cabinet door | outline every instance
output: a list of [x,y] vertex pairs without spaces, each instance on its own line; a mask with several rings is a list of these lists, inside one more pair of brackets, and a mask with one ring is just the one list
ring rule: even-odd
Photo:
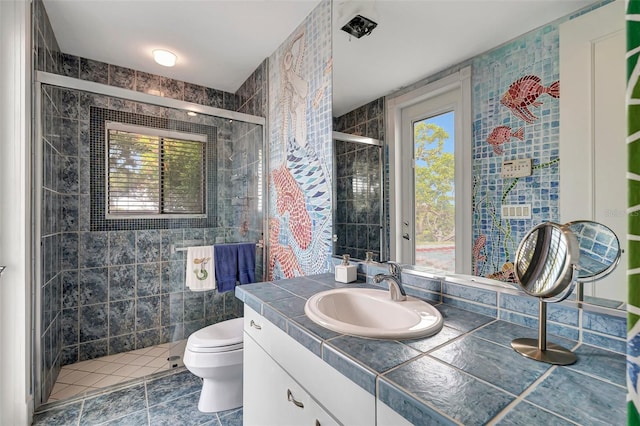
[[244,367],[243,382],[244,396],[243,423],[247,426],[269,426],[273,425],[290,426],[324,426],[339,425],[336,421],[327,413],[255,342],[251,336],[244,333]]

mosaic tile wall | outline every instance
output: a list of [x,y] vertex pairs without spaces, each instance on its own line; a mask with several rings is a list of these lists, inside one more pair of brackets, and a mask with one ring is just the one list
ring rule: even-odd
[[331,177],[332,173],[331,58],[331,0],[324,0],[269,58],[269,207],[269,256],[268,279],[278,279],[324,272],[330,269],[332,222],[331,200],[332,194]]
[[[380,98],[371,102],[341,116],[333,118],[333,130],[344,133],[369,137],[380,140],[383,145],[383,150],[382,154],[383,158],[388,158],[388,147],[384,145],[385,135],[385,117],[384,98]],[[380,247],[376,250],[380,256],[380,260],[388,260],[390,250],[389,246],[390,236],[389,199],[389,166],[388,161],[383,161],[382,183],[383,185],[383,207],[384,211],[382,220],[384,224],[383,229],[383,234]],[[334,213],[338,215],[333,222],[338,223],[340,212],[337,206]],[[338,186],[335,191],[339,194],[340,189]],[[335,251],[338,255],[342,253],[341,251]],[[360,257],[354,257],[357,259],[365,259]]]
[[[473,114],[473,208],[474,274],[509,279],[518,244],[531,227],[543,221],[557,221],[559,217],[558,197],[559,99],[554,85],[559,79],[559,27],[555,24],[524,35],[516,40],[473,60],[472,69]],[[530,177],[506,179],[500,178],[501,162],[518,158],[532,158],[533,173]],[[516,220],[502,218],[500,211],[502,204],[531,204],[532,219]],[[541,106],[515,104],[510,101],[510,93],[516,95],[528,90],[543,93],[536,97]]]

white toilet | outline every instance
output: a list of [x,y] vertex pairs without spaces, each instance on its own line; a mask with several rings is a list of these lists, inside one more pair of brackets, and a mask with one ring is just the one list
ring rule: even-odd
[[201,412],[216,412],[228,410],[242,406],[243,388],[243,318],[237,318],[208,326],[193,333],[188,339],[184,355],[184,364],[190,372],[204,380],[198,407]]

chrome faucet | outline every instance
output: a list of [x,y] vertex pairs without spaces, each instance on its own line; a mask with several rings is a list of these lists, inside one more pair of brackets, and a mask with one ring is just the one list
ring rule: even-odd
[[402,301],[406,300],[406,293],[401,283],[401,266],[393,262],[389,262],[389,275],[382,274],[378,274],[373,277],[373,281],[376,283],[380,283],[384,281],[388,281],[390,298],[394,301]]

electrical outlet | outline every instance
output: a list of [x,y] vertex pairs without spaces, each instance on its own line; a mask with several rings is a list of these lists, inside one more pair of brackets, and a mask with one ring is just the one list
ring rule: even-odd
[[532,172],[532,163],[531,159],[527,158],[528,159],[516,159],[502,162],[501,173],[501,178],[511,178],[531,176]]

